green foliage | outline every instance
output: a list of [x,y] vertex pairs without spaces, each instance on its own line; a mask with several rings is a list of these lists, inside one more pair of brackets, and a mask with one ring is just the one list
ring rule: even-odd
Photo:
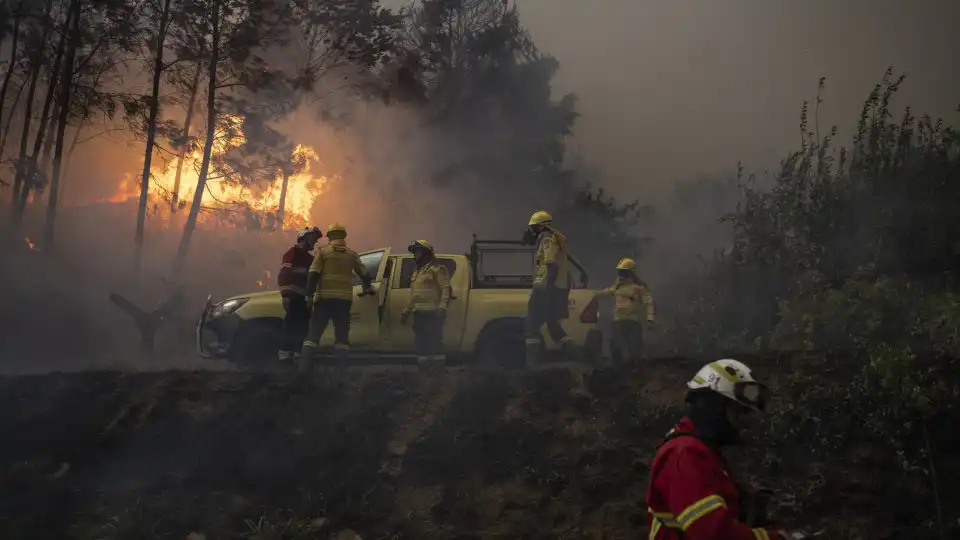
[[[960,358],[960,299],[956,291],[960,212],[960,141],[955,130],[925,116],[917,120],[908,107],[899,121],[893,121],[889,103],[904,80],[888,71],[864,103],[850,148],[834,148],[835,127],[821,136],[816,107],[803,106],[800,117],[801,147],[783,160],[770,189],[758,188],[754,179],[740,176],[743,196],[737,210],[722,218],[733,226],[733,247],[704,264],[701,273],[687,276],[677,288],[683,291],[660,309],[666,319],[662,337],[675,352],[728,353],[770,348],[786,351],[811,351],[842,358],[855,375],[846,388],[852,411],[876,437],[897,437],[917,433],[918,423],[948,406],[956,389],[936,373],[940,358]],[[916,464],[922,451],[913,447],[903,458]],[[798,414],[813,414],[810,407],[794,404]]]

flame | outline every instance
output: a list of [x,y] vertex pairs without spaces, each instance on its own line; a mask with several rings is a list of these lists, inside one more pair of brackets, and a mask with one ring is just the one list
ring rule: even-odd
[[[278,169],[267,182],[244,181],[239,173],[225,165],[218,171],[211,166],[202,199],[198,223],[208,222],[215,218],[231,221],[248,213],[262,222],[276,217],[279,209],[284,174]],[[284,229],[307,227],[312,206],[323,191],[330,177],[312,175],[311,165],[320,160],[313,148],[300,144],[295,147],[289,161],[297,166],[287,180],[287,188],[284,200]],[[175,212],[170,208],[178,161],[173,159],[153,171],[148,197],[148,212],[154,227],[165,228],[170,226]],[[242,146],[247,141],[243,135],[243,117],[234,115],[223,115],[219,120],[212,151],[214,156],[221,156]],[[185,215],[193,201],[202,160],[202,147],[185,155],[178,193],[178,211]],[[105,202],[120,203],[138,198],[140,194],[140,174],[127,173],[116,190]]]
[[270,281],[271,273],[269,270],[264,270],[265,278],[266,279],[258,280],[257,283],[257,287],[262,288],[264,287],[266,283]]
[[25,242],[29,248],[30,249],[34,251],[39,251],[39,249],[33,241],[28,237],[24,237]]

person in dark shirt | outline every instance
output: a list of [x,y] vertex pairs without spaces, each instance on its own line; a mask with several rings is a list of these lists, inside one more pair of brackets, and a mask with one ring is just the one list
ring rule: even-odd
[[284,253],[281,268],[277,278],[285,312],[283,324],[281,348],[278,354],[279,361],[293,363],[299,355],[308,327],[311,314],[305,300],[308,270],[313,261],[312,251],[322,236],[321,230],[315,226],[298,230],[296,244]]

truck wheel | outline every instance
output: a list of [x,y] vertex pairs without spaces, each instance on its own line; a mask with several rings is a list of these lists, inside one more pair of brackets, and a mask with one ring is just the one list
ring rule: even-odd
[[510,368],[517,368],[525,366],[524,327],[523,320],[502,320],[492,322],[482,331],[478,339],[475,354],[477,363],[484,366],[490,366]]
[[246,322],[237,331],[230,349],[229,357],[230,361],[242,368],[258,371],[275,364],[281,340],[282,321],[264,320]]

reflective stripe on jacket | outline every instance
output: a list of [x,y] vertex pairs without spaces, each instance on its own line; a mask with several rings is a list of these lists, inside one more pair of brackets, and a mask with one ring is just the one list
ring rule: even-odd
[[277,283],[282,296],[286,297],[295,296],[301,296],[305,295],[308,269],[312,265],[313,257],[308,251],[296,245],[292,247],[283,255],[281,268],[277,276]]
[[439,309],[447,309],[450,298],[450,280],[449,273],[446,267],[440,264],[435,260],[431,260],[423,266],[416,269],[411,279],[411,298],[408,311],[433,311]]
[[330,299],[353,300],[353,275],[363,276],[365,270],[357,253],[347,247],[344,240],[336,239],[319,249],[310,267],[309,272],[319,274],[318,286],[316,291],[312,291],[317,299]]
[[671,433],[686,433],[694,436],[676,436],[666,441],[658,450],[653,461],[647,494],[649,533],[648,540],[784,540],[776,531],[762,528],[752,528],[737,520],[740,513],[739,491],[729,475],[724,458],[697,438],[694,426],[688,418],[684,418]]
[[534,278],[535,283],[546,282],[549,265],[556,265],[558,270],[555,286],[559,289],[566,289],[570,288],[566,244],[566,237],[562,234],[551,229],[546,229],[541,235],[538,241],[535,258],[536,270]]

